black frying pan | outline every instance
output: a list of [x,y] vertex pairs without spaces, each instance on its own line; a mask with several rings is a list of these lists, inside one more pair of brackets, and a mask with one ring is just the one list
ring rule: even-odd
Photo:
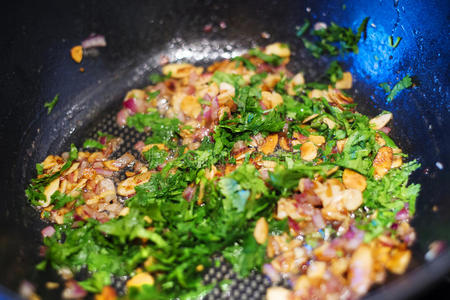
[[[413,297],[445,276],[450,269],[450,252],[446,249],[432,262],[425,261],[424,256],[431,242],[437,240],[450,241],[450,136],[448,128],[449,114],[449,41],[448,36],[449,2],[444,0],[426,1],[247,1],[90,1],[20,1],[10,2],[2,7],[1,28],[0,92],[2,103],[0,128],[2,152],[0,215],[0,298],[15,297],[6,290],[16,291],[21,280],[25,279],[39,283],[39,292],[46,298],[58,298],[60,294],[45,291],[44,282],[58,278],[53,272],[43,273],[35,270],[34,265],[39,262],[38,251],[41,239],[39,230],[44,227],[37,214],[26,201],[23,190],[34,174],[34,165],[50,154],[65,151],[71,142],[81,144],[86,135],[106,114],[117,110],[121,99],[128,89],[148,85],[147,75],[157,70],[160,55],[165,54],[174,59],[204,64],[257,44],[262,45],[275,41],[289,42],[294,54],[290,69],[304,71],[308,80],[315,80],[326,69],[327,59],[313,60],[295,36],[295,26],[303,24],[304,19],[336,23],[356,28],[365,16],[370,17],[366,40],[361,43],[359,55],[340,58],[353,74],[357,82],[352,92],[361,112],[374,115],[384,108],[394,113],[393,135],[405,152],[422,162],[422,168],[414,174],[413,180],[422,184],[422,192],[417,204],[417,214],[413,222],[419,237],[413,248],[414,258],[405,276],[390,278],[386,286],[374,288],[367,297],[379,299],[396,299]],[[87,70],[83,74],[69,56],[69,49],[93,32],[105,34],[108,44],[98,57],[85,59],[81,66]],[[384,94],[378,84],[382,82],[396,82],[406,73],[414,76],[416,87],[402,93],[391,103],[386,103]],[[58,93],[61,100],[49,116],[43,105]],[[394,49],[388,46],[388,35],[403,37],[401,43]],[[213,31],[206,33],[203,29],[206,24],[213,24]],[[262,31],[270,34],[269,40],[261,37]],[[225,21],[226,29],[219,28],[220,21]],[[439,287],[447,288],[445,280]]]

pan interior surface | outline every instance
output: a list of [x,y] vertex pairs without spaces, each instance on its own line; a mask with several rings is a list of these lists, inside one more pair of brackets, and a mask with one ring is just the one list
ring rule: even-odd
[[[367,298],[396,299],[409,297],[447,272],[450,265],[449,253],[445,252],[433,263],[425,263],[424,256],[433,240],[449,241],[450,207],[446,201],[449,192],[450,137],[444,123],[449,120],[448,85],[448,39],[440,40],[439,35],[446,36],[445,17],[436,7],[449,7],[445,1],[433,1],[426,6],[416,1],[380,1],[376,3],[333,1],[294,1],[279,3],[275,1],[252,1],[245,3],[234,1],[223,3],[196,1],[188,2],[168,1],[157,3],[119,1],[114,5],[100,1],[80,2],[72,9],[55,0],[38,7],[31,2],[26,6],[10,3],[13,14],[5,17],[8,26],[14,29],[7,35],[9,60],[5,64],[6,76],[1,77],[2,97],[14,100],[2,114],[8,125],[2,125],[6,142],[4,158],[7,164],[3,171],[5,196],[1,201],[0,264],[5,271],[0,275],[0,283],[15,292],[23,278],[39,284],[39,294],[46,299],[59,298],[60,291],[49,291],[44,288],[46,281],[57,281],[57,275],[51,272],[42,273],[35,270],[34,265],[39,262],[40,231],[45,225],[26,201],[23,191],[34,174],[34,166],[49,154],[66,152],[71,142],[81,146],[84,139],[94,137],[97,129],[124,138],[125,142],[119,154],[130,148],[142,137],[130,129],[117,127],[113,119],[127,90],[149,84],[148,75],[157,72],[161,55],[167,55],[171,62],[180,61],[206,65],[214,61],[235,56],[254,45],[265,45],[275,41],[288,42],[294,55],[288,69],[305,72],[307,80],[316,80],[326,69],[328,60],[314,60],[295,36],[295,26],[302,25],[304,20],[333,22],[355,28],[366,15],[370,17],[366,40],[360,46],[360,54],[340,58],[355,77],[356,83],[352,92],[360,112],[373,116],[384,109],[394,112],[393,136],[411,159],[418,159],[423,168],[413,175],[412,181],[422,184],[422,192],[417,204],[417,214],[413,224],[416,228],[418,239],[413,248],[413,261],[406,275],[392,278],[385,286],[373,289]],[[87,70],[82,74],[69,57],[69,49],[92,32],[104,34],[109,45],[96,58],[86,58],[82,65]],[[262,275],[255,273],[252,277],[234,282],[229,292],[223,294],[216,288],[210,298],[260,299],[269,283]],[[416,77],[417,86],[388,104],[378,84],[382,82],[396,82],[406,73]],[[235,278],[228,266],[224,264],[206,273],[205,280]],[[53,98],[58,92],[62,100],[48,116],[42,104]],[[399,49],[390,49],[387,42],[389,34],[403,36]],[[213,23],[212,32],[204,32],[203,27]],[[268,39],[261,37],[262,31],[271,34]],[[18,20],[18,15],[27,15],[30,19]],[[31,51],[27,46],[30,42],[37,47]],[[418,22],[426,17],[430,24]],[[224,30],[217,24],[227,22]],[[42,27],[32,26],[39,21]]]

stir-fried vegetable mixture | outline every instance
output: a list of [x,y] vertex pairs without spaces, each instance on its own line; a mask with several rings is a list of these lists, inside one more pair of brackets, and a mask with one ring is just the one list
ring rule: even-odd
[[[148,134],[146,140],[135,144],[139,157],[126,153],[115,159],[111,158],[122,139],[99,133],[99,140],[87,140],[83,146],[100,151],[82,152],[72,145],[70,152],[59,156],[51,155],[37,165],[38,175],[25,191],[32,204],[40,209],[42,218],[56,224],[44,229],[45,258],[38,268],[54,267],[67,279],[65,293],[76,291],[96,293],[99,299],[161,299],[198,297],[209,291],[213,286],[201,284],[203,271],[214,264],[213,254],[222,254],[240,276],[246,276],[253,270],[263,271],[275,284],[284,277],[292,288],[272,287],[267,290],[267,299],[352,299],[364,295],[373,284],[383,282],[387,273],[402,274],[407,267],[411,256],[409,248],[416,235],[408,223],[414,212],[419,185],[408,183],[408,176],[420,166],[414,161],[404,162],[405,155],[389,136],[391,113],[385,112],[371,119],[357,112],[352,98],[340,90],[352,88],[352,76],[334,62],[327,73],[329,84],[306,82],[302,73],[293,74],[286,67],[290,57],[290,50],[287,44],[275,43],[262,48],[256,48],[241,56],[215,63],[206,69],[185,63],[165,65],[155,83],[143,89],[132,89],[125,97],[117,122]],[[112,288],[113,279],[127,275],[125,294]],[[81,270],[87,270],[89,275],[85,280],[75,282],[74,275]],[[125,180],[119,181],[119,174],[125,174]]]

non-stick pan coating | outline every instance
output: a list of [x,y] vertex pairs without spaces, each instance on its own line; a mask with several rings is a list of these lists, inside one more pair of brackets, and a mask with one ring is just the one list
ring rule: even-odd
[[[413,248],[414,258],[406,275],[391,278],[385,286],[373,290],[367,297],[380,299],[412,297],[448,273],[450,266],[450,253],[446,250],[432,263],[425,262],[424,257],[430,243],[435,240],[450,241],[450,206],[448,200],[450,193],[450,153],[448,75],[449,70],[448,1],[248,1],[92,1],[20,1],[10,2],[2,7],[2,19],[0,93],[2,104],[0,125],[2,152],[0,215],[0,284],[15,292],[22,278],[38,283],[44,299],[59,298],[59,292],[48,292],[43,288],[45,281],[54,281],[58,278],[53,272],[41,273],[33,268],[40,259],[37,254],[41,242],[40,231],[44,226],[37,214],[26,201],[23,190],[34,174],[34,165],[51,153],[65,152],[72,141],[78,145],[119,108],[121,99],[127,90],[148,85],[147,75],[158,70],[160,55],[167,55],[172,59],[205,64],[258,44],[263,45],[275,41],[289,42],[293,51],[291,70],[303,70],[309,80],[315,80],[327,67],[327,59],[313,60],[295,36],[295,26],[303,24],[304,20],[334,22],[355,29],[365,16],[370,17],[366,40],[360,44],[360,54],[340,58],[354,75],[356,82],[353,93],[361,112],[373,115],[383,109],[392,111],[394,115],[393,135],[405,152],[422,163],[422,168],[414,174],[413,180],[422,184],[422,192],[417,204],[417,214],[414,223],[419,238]],[[97,58],[86,58],[80,66],[70,60],[69,50],[93,32],[105,35],[108,43]],[[382,82],[394,83],[407,74],[413,76],[416,87],[402,93],[390,103],[386,103],[382,89],[377,86]],[[234,290],[241,290],[250,298],[258,298],[263,292],[255,292],[268,284],[262,276],[254,277],[235,285],[230,296],[241,300],[243,293],[234,295]],[[49,116],[43,105],[58,93],[61,99]],[[389,35],[403,37],[401,42],[395,50],[387,45]],[[202,27],[213,24],[213,32],[205,33]],[[262,31],[271,34],[269,39],[261,38]],[[225,21],[226,29],[219,28],[220,21]],[[81,73],[78,67],[85,67],[85,72]]]

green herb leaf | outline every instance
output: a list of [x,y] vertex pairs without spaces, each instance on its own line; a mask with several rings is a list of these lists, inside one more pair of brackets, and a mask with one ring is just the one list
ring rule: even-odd
[[305,18],[304,24],[300,27],[297,29],[296,34],[297,37],[300,37],[309,29],[310,25],[310,21],[306,19]]
[[97,141],[92,139],[87,139],[83,144],[83,148],[89,148],[100,149],[104,149],[105,147],[106,146]]
[[320,41],[312,42],[304,38],[302,38],[305,47],[311,52],[313,56],[317,58],[324,54],[328,54],[333,56],[350,52],[359,53],[358,43],[360,40],[363,33],[365,33],[369,18],[367,17],[362,22],[358,28],[357,32],[355,33],[349,28],[341,27],[334,23],[332,23],[326,28],[313,31],[312,34],[318,37]]
[[387,101],[390,102],[396,97],[399,92],[412,86],[412,81],[410,76],[406,75],[403,79],[396,83],[392,89],[385,83],[380,84],[380,86],[384,89],[387,94],[388,92]]
[[44,174],[43,173],[43,165],[38,163],[37,165],[36,163],[36,170],[38,175]]
[[44,106],[45,107],[48,109],[47,113],[50,114],[54,107],[57,103],[59,99],[59,94],[56,94],[52,101],[48,102],[45,103]]
[[392,169],[384,176],[380,180],[370,179],[367,182],[367,187],[363,194],[364,204],[376,217],[373,219],[361,216],[358,220],[358,226],[366,232],[364,240],[369,241],[383,233],[390,228],[395,221],[396,212],[400,211],[408,202],[410,216],[415,213],[415,202],[420,190],[420,185],[416,184],[412,184],[408,185],[408,178],[413,171],[421,166],[415,161],[411,161],[401,166],[400,168]]
[[160,92],[158,89],[157,91],[151,92],[147,92],[147,96],[146,101],[148,102],[156,98],[160,93]]
[[343,72],[342,68],[337,61],[333,61],[330,65],[326,73],[331,83],[335,84],[337,81],[343,78]]
[[95,293],[99,293],[101,292],[103,287],[111,284],[111,277],[109,272],[105,271],[101,271],[95,273],[89,278],[83,281],[79,281],[78,284],[85,290],[89,292]]
[[57,191],[51,195],[51,204],[54,204],[54,209],[59,209],[65,206],[66,204],[76,200],[76,199],[68,195],[64,194],[59,191]]
[[241,75],[227,73],[219,71],[217,71],[212,75],[212,80],[218,85],[220,85],[220,83],[225,82],[232,85],[237,89],[241,86],[245,85],[245,82]]
[[237,62],[237,65],[235,66],[239,66],[239,62],[243,62],[241,63],[245,66],[244,67],[250,70],[256,70],[256,66],[247,59],[241,56],[236,56],[238,57],[234,57],[232,60]]
[[265,258],[266,246],[258,244],[252,235],[249,235],[245,240],[242,245],[236,245],[229,247],[223,251],[223,254],[226,259],[232,263],[234,271],[238,273],[241,277],[245,277],[249,275],[252,270],[260,269],[265,262]]
[[136,128],[139,132],[143,132],[145,128],[150,128],[152,132],[152,136],[146,140],[146,144],[155,143],[166,143],[170,141],[179,134],[179,128],[180,120],[173,118],[162,118],[156,111],[151,113],[147,114],[138,113],[127,118],[127,124],[128,126]]
[[149,169],[153,169],[165,162],[166,158],[168,154],[167,152],[163,150],[159,150],[159,148],[155,146],[152,147],[152,148],[147,151],[143,153],[144,158],[148,161],[149,165]]
[[149,75],[149,80],[154,84],[158,84],[156,83],[162,82],[166,80],[171,78],[171,73],[167,74],[169,75],[157,74],[153,74]]
[[279,66],[282,62],[283,60],[281,57],[274,54],[269,55],[263,52],[259,49],[257,48],[253,48],[248,51],[248,54],[259,58],[266,62],[275,66]]
[[394,43],[393,38],[392,36],[389,36],[389,46],[393,48],[396,48],[399,44],[402,39],[401,37],[396,37],[396,39]]

